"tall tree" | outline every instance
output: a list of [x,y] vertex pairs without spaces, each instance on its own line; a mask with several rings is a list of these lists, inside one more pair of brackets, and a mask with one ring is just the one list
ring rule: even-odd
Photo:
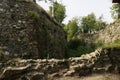
[[89,33],[90,32],[91,33],[95,26],[95,24],[94,24],[96,20],[96,16],[92,13],[86,16],[82,17],[81,22],[81,26],[80,27],[84,33]]
[[86,33],[90,33],[90,34],[97,30],[98,30],[104,27],[106,24],[103,20],[102,22],[102,17],[99,17],[99,19],[97,19],[94,13],[90,13],[92,14],[88,14],[87,16],[82,17],[80,26],[81,32]]
[[[53,14],[53,16],[55,19],[56,20],[61,24],[64,19],[66,16],[66,10],[64,5],[60,3],[59,4],[56,0],[56,2],[54,2],[53,6],[50,6],[49,8],[49,12],[52,16]],[[54,9],[53,10],[53,8],[54,8]]]
[[110,7],[111,11],[111,15],[114,20],[119,19],[120,17],[120,4],[116,3],[118,4],[113,4],[111,8]]
[[79,26],[78,23],[78,19],[77,18],[73,18],[73,19],[69,21],[69,22],[64,28],[67,33],[68,37],[68,40],[72,39],[77,33],[79,29],[78,30]]

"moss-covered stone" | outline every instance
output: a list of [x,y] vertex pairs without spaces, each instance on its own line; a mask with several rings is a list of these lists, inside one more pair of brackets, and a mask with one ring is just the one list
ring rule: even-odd
[[1,0],[0,3],[0,42],[0,49],[4,51],[8,51],[9,52],[11,57],[36,58],[47,58],[48,52],[49,54],[50,58],[63,58],[65,54],[66,44],[66,40],[65,33],[61,26],[50,17],[41,7],[34,3],[28,0]]

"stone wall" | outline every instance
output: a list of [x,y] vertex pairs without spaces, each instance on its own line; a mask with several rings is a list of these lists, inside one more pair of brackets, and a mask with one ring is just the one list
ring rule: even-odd
[[86,42],[91,43],[89,42],[94,43],[102,42],[104,44],[114,43],[116,40],[120,40],[120,19],[118,20],[117,20],[114,22],[109,24],[104,28],[99,31],[96,31],[96,32],[92,34],[89,34],[85,33],[87,34],[83,33],[82,35],[82,33],[77,36],[79,39],[84,39]]
[[[12,57],[19,57],[38,58],[52,58],[50,57],[57,58],[62,58],[65,56],[66,46],[66,36],[64,31],[61,26],[48,15],[41,7],[34,3],[29,0],[0,0],[0,50],[5,53],[7,53]],[[31,56],[33,57],[30,57]]]
[[30,59],[26,60],[22,59],[16,59],[10,60],[4,63],[1,63],[0,66],[0,80],[57,80],[56,78],[63,78],[68,76],[69,77],[73,77],[78,76],[76,77],[86,76],[91,74],[95,74],[99,73],[100,74],[107,73],[120,74],[120,48],[108,48],[104,49],[97,49],[96,51],[89,54],[83,55],[80,57],[65,59],[61,60],[55,59],[42,59],[34,60]]
[[115,22],[110,24],[104,29],[98,32],[98,34],[94,36],[98,36],[96,38],[97,40],[95,41],[103,41],[103,43],[113,43],[115,40],[120,39],[120,20],[118,20]]

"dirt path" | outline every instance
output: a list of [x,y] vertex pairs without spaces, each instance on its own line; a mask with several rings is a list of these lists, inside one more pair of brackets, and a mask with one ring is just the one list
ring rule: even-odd
[[66,77],[58,79],[55,80],[120,80],[120,75],[110,74],[93,74],[93,75],[85,77],[80,77],[82,78],[76,77]]

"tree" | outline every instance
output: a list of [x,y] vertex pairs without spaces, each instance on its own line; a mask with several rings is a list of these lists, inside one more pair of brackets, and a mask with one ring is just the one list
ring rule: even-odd
[[97,19],[96,20],[95,27],[96,25],[95,30],[97,31],[102,29],[105,28],[106,24],[107,23],[102,20],[103,19],[103,15],[102,15]]
[[73,38],[77,37],[77,35],[79,35],[81,33],[87,33],[91,34],[96,32],[97,31],[102,29],[106,26],[106,22],[105,22],[102,20],[103,16],[101,16],[97,19],[95,15],[93,14],[95,13],[90,13],[92,14],[88,14],[88,15],[81,18],[82,19],[75,17],[71,20],[69,22],[66,26],[65,24],[64,30],[67,32],[68,40],[69,40]]
[[[55,19],[57,21],[61,24],[64,19],[66,16],[66,10],[64,5],[60,3],[59,4],[56,0],[56,2],[54,2],[53,7],[51,5],[49,8],[49,12]],[[53,10],[53,8],[54,8],[54,9]]]
[[81,20],[81,26],[80,27],[84,33],[86,33],[90,32],[94,29],[95,25],[94,27],[95,24],[94,24],[96,20],[96,16],[92,13],[88,15],[83,17]]
[[93,14],[95,13],[90,13],[92,14],[88,14],[87,16],[82,17],[80,27],[82,33],[90,33],[90,34],[97,30],[98,30],[104,27],[106,23],[102,21],[102,17],[98,17],[100,18],[98,20],[95,15]]
[[[40,0],[38,1],[43,1],[47,2],[48,1],[52,1],[50,0]],[[35,0],[35,1],[36,1],[37,0]]]
[[68,37],[68,39],[72,39],[77,33],[79,29],[77,28],[79,28],[78,23],[78,19],[77,18],[73,18],[73,19],[69,21],[69,22],[64,28],[67,33]]
[[34,0],[32,1],[36,3],[36,0]]
[[111,11],[111,15],[114,20],[119,19],[120,17],[120,4],[113,4],[111,8],[110,7]]
[[[57,0],[38,0],[41,1],[45,1],[47,4],[48,2],[52,5],[49,7],[49,12],[52,17],[61,24],[64,19],[66,16],[66,10],[64,5],[60,3],[57,2]],[[35,1],[36,0],[34,0],[34,1]]]

